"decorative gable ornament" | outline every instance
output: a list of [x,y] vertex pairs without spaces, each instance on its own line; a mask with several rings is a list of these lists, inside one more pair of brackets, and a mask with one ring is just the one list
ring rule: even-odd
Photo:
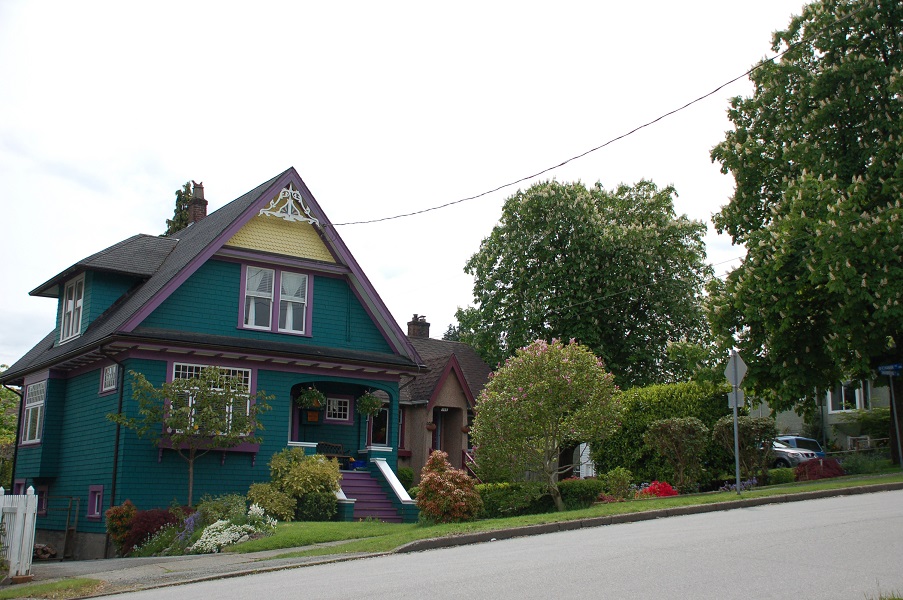
[[305,221],[310,224],[320,227],[318,219],[312,216],[310,208],[306,205],[300,192],[294,189],[290,182],[289,186],[280,191],[279,196],[272,201],[267,208],[260,210],[259,215],[281,218],[290,222],[296,222]]

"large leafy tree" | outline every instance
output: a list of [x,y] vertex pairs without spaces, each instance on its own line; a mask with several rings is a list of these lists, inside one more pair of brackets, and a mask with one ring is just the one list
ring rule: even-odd
[[140,373],[128,371],[132,381],[133,397],[138,403],[138,415],[130,416],[123,413],[109,414],[108,418],[117,424],[135,430],[139,437],[152,439],[155,444],[172,449],[187,463],[187,504],[191,507],[193,500],[194,468],[197,460],[212,450],[231,448],[243,443],[259,443],[260,439],[256,434],[263,428],[257,416],[270,408],[268,403],[273,398],[260,391],[251,396],[241,378],[232,376],[225,370],[215,367],[205,367],[196,377],[177,379],[155,387]]
[[601,356],[622,387],[674,380],[667,358],[669,342],[696,342],[707,327],[700,303],[703,284],[712,271],[705,261],[704,224],[675,214],[672,187],[660,189],[649,180],[607,191],[598,183],[589,189],[581,183],[545,181],[507,198],[499,223],[464,267],[474,278],[474,307],[457,310],[461,339],[475,347],[489,364],[497,363],[534,339],[575,338]]
[[773,34],[773,51],[786,53],[778,60],[764,63],[750,75],[756,89],[750,97],[734,97],[728,116],[734,127],[712,151],[712,158],[737,181],[734,196],[715,217],[716,228],[747,248],[746,260],[723,281],[712,284],[711,322],[725,345],[738,344],[749,367],[748,381],[778,409],[791,408],[805,397],[837,380],[869,376],[878,365],[903,361],[901,330],[903,326],[903,207],[903,3],[899,0],[824,0],[810,4],[783,30]]
[[571,465],[559,465],[559,457],[562,449],[579,442],[604,439],[617,425],[618,393],[612,378],[601,361],[587,348],[572,341],[568,343],[537,341],[519,350],[494,373],[478,399],[474,423],[471,431],[479,472],[489,480],[517,481],[538,476],[560,511],[565,509],[557,484],[559,474],[570,469]]

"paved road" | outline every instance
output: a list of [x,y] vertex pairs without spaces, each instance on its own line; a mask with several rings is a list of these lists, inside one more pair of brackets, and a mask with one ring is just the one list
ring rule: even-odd
[[562,598],[697,599],[859,599],[893,591],[903,592],[903,490],[757,507],[594,528],[403,555],[393,555],[132,593],[121,596],[130,600],[157,598],[176,600],[215,597],[235,599],[287,598],[348,599],[484,599]]

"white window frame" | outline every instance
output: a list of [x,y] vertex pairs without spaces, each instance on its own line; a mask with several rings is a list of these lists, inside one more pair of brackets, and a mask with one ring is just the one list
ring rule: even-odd
[[[229,377],[237,377],[241,379],[245,387],[245,415],[250,414],[251,400],[250,393],[251,373],[251,369],[217,366],[219,365],[206,365],[186,363],[173,363],[173,381],[177,379],[191,379],[195,378],[199,375],[201,370],[210,366],[214,366],[226,372]],[[234,408],[231,404],[226,406],[228,421],[231,427],[232,416]],[[194,397],[189,395],[187,401],[190,408],[194,402]]]
[[42,432],[45,413],[47,381],[46,380],[27,385],[24,402],[22,435],[21,440],[21,444],[27,444],[40,443],[42,439]]
[[[871,406],[871,397],[870,382],[867,380],[859,380],[855,382],[840,383],[828,392],[828,402],[829,414],[851,412],[857,410],[870,410]],[[838,392],[843,394],[855,383],[859,384],[853,391],[855,395],[852,403],[846,403],[842,397],[840,399],[839,408],[835,408],[835,397]]]
[[118,381],[118,364],[113,364],[103,367],[101,375],[101,393],[112,391],[117,389]]
[[60,327],[60,344],[80,336],[83,309],[85,288],[84,283],[84,274],[66,283],[62,299]]
[[327,421],[337,421],[345,423],[351,421],[351,399],[346,397],[338,397],[328,396],[326,400],[326,406],[324,418]]
[[[247,266],[245,270],[245,283],[243,309],[243,326],[246,328],[271,331],[275,288],[275,270],[253,266]],[[269,290],[261,289],[251,289],[252,276],[269,273],[270,283]],[[268,306],[266,313],[266,325],[256,324],[258,315],[258,304],[265,300]]]
[[[279,310],[277,326],[279,332],[298,334],[305,334],[307,329],[306,325],[307,313],[307,299],[309,286],[307,274],[285,271],[280,271],[279,276]],[[304,283],[299,287],[303,290],[301,296],[286,295],[285,282],[287,276],[301,278]],[[300,315],[300,329],[297,325],[296,319]],[[300,310],[296,308],[300,304]]]

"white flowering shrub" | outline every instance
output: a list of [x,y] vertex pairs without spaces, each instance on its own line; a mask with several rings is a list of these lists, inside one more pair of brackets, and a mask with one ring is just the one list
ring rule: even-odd
[[226,546],[247,541],[254,535],[270,535],[275,532],[277,522],[274,518],[267,516],[264,510],[257,504],[253,504],[248,510],[246,523],[235,523],[229,520],[221,519],[206,527],[197,541],[187,549],[187,552],[195,554],[218,553]]

